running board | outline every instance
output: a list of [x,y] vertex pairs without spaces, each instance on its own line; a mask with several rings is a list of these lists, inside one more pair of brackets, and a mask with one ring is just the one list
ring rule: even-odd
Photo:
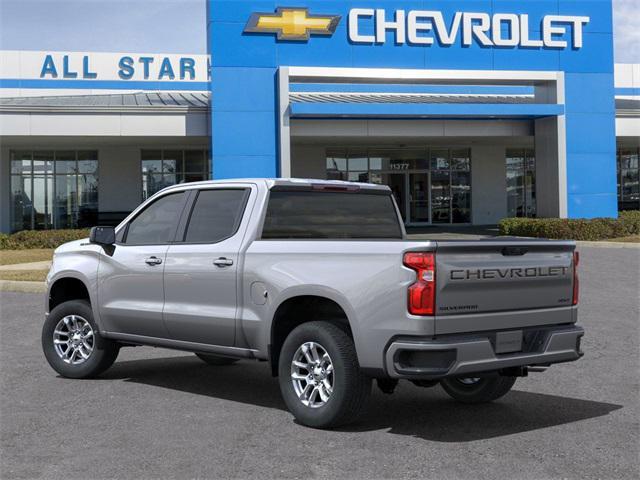
[[126,343],[167,348],[172,349],[194,352],[215,354],[232,357],[243,358],[260,359],[258,350],[249,349],[234,347],[222,346],[177,340],[162,338],[103,331],[100,333],[103,337]]

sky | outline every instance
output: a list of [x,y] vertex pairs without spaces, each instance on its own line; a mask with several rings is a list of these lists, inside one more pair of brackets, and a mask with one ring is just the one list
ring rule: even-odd
[[[11,50],[92,51],[150,53],[186,53],[193,54],[206,53],[206,0],[0,0],[0,49]],[[615,61],[619,63],[640,63],[640,0],[613,0],[614,16]]]

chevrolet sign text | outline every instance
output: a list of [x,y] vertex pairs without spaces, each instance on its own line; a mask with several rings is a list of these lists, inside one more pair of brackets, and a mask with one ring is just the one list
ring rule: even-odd
[[[503,47],[552,48],[563,49],[569,47],[579,49],[583,44],[583,27],[589,23],[590,18],[586,16],[544,15],[540,22],[540,33],[530,34],[530,19],[528,14],[500,13],[493,14],[466,12],[456,12],[452,17],[446,18],[441,11],[411,10],[397,10],[389,16],[385,9],[354,8],[350,10],[348,18],[349,40],[354,43],[385,44],[387,32],[395,33],[395,43],[428,46],[437,43],[446,46],[454,45],[461,35],[463,46],[469,46],[475,43],[484,47],[498,46]],[[570,33],[570,38],[565,37]]]

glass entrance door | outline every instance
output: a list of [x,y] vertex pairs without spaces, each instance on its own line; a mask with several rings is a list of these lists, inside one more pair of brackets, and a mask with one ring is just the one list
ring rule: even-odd
[[402,218],[405,223],[407,222],[406,201],[407,192],[406,187],[406,173],[380,173],[380,179],[382,184],[388,185],[392,192],[401,214]]
[[389,186],[399,207],[403,220],[407,224],[426,224],[430,222],[429,184],[429,172],[404,172],[402,173],[381,173],[379,182]]
[[424,172],[422,173],[409,173],[409,203],[410,207],[409,218],[409,223],[413,224],[428,223],[430,222],[429,194],[429,172]]

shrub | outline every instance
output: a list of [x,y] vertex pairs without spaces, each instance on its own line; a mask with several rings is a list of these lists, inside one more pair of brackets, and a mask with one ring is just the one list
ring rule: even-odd
[[598,240],[636,235],[640,234],[640,211],[627,211],[619,213],[619,218],[570,219],[540,218],[536,219],[528,218],[507,218],[499,221],[499,231],[501,235],[547,238],[553,239]]
[[5,234],[0,234],[0,250],[15,249],[26,249],[55,248],[64,243],[88,237],[90,231],[86,229],[71,229],[69,230],[26,230],[14,233],[9,235]]

